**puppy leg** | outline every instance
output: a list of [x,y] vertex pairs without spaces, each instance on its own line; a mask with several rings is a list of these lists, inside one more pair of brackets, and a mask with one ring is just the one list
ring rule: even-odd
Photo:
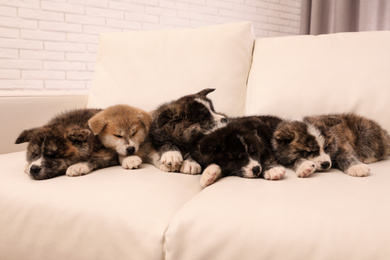
[[161,163],[169,167],[170,167],[171,171],[178,171],[183,161],[182,153],[181,155],[180,151],[165,151],[161,156]]
[[142,160],[139,156],[135,155],[128,156],[126,157],[119,155],[119,161],[123,168],[126,169],[133,169],[137,168],[142,164]]
[[204,188],[210,185],[215,182],[216,182],[216,180],[220,178],[222,174],[221,169],[218,165],[214,164],[210,164],[203,172],[200,181],[200,185]]
[[180,169],[180,172],[186,174],[190,174],[192,175],[201,173],[201,167],[196,161],[191,158],[187,158],[189,159],[184,160],[182,165]]
[[350,167],[346,170],[346,174],[347,174],[351,176],[360,177],[364,177],[369,175],[370,171],[370,169],[368,165],[361,163],[359,164],[357,164]]
[[297,176],[301,178],[310,176],[310,175],[314,173],[316,169],[316,167],[314,163],[308,160],[303,159],[303,160],[300,161],[296,163],[296,168],[295,166]]
[[84,162],[80,162],[72,165],[67,168],[66,173],[67,176],[72,177],[84,175],[89,173],[93,170],[89,167],[88,163]]
[[279,166],[279,165],[270,168],[264,172],[264,178],[268,180],[281,180],[285,173],[285,168],[283,166]]
[[368,176],[370,172],[370,170],[369,166],[363,163],[352,153],[350,149],[348,150],[340,150],[337,156],[335,161],[336,161],[337,168],[349,175],[351,176],[360,177]]
[[159,155],[154,148],[150,147],[150,151],[149,152],[145,157],[145,161],[154,165],[154,166],[162,171],[169,172],[171,171],[171,167],[168,166],[162,163],[161,162],[160,158],[161,159]]

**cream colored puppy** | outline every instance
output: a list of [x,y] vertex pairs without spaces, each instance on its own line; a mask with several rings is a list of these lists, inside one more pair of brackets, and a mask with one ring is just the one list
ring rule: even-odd
[[151,163],[161,170],[165,171],[169,171],[169,168],[160,162],[160,157],[154,148],[149,138],[149,128],[152,121],[152,117],[149,113],[137,108],[126,105],[116,105],[105,109],[94,116],[87,122],[94,135],[97,135],[102,144],[107,148],[115,150],[119,156],[119,161],[123,168],[128,169],[134,169],[139,167],[142,162]]

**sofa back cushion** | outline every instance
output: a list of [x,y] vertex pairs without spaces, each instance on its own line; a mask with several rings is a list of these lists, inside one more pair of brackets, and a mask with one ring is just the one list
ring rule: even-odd
[[389,118],[390,102],[390,31],[375,32],[342,33],[316,36],[294,36],[256,39],[254,49],[253,62],[248,82],[246,114],[273,114],[285,117],[299,117],[304,115],[353,112],[373,118],[390,131],[390,122]]
[[149,111],[154,109],[161,104],[178,98],[184,95],[195,93],[205,88],[216,88],[215,92],[208,96],[214,101],[215,110],[232,115],[243,115],[245,110],[246,84],[251,62],[254,39],[252,25],[248,22],[237,23],[211,26],[193,29],[177,29],[157,31],[139,31],[101,34],[100,38],[96,68],[87,106],[104,108],[119,103],[128,104]]

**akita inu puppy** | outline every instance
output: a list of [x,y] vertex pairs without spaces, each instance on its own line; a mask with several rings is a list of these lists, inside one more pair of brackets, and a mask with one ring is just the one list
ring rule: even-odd
[[152,119],[151,115],[147,112],[137,108],[126,105],[116,105],[107,108],[101,111],[88,120],[88,124],[94,135],[98,137],[104,147],[111,149],[119,155],[119,161],[123,168],[128,169],[138,168],[142,162],[150,163],[154,165],[158,168],[165,171],[169,171],[169,168],[164,165],[160,162],[160,157],[150,141],[149,134],[149,130]]
[[76,176],[89,173],[93,170],[119,164],[117,154],[106,148],[101,144],[97,137],[94,137],[87,124],[88,120],[101,110],[96,109],[81,109],[63,113],[55,117],[44,126],[25,130],[20,134],[16,141],[17,144],[27,142],[29,142],[27,149],[26,157],[28,164],[25,171],[32,179],[41,180],[56,177],[61,175]]
[[195,94],[188,95],[166,104],[161,105],[152,113],[153,117],[153,121],[150,128],[150,134],[151,140],[161,157],[161,163],[170,168],[170,171],[178,171],[189,174],[197,174],[201,172],[201,166],[190,157],[190,150],[194,148],[200,138],[227,123],[226,116],[221,113],[215,112],[212,101],[205,96],[216,89],[205,89]]
[[370,172],[368,164],[382,159],[386,156],[390,154],[390,139],[389,135],[378,123],[364,117],[353,114],[333,114],[331,115],[324,115],[304,117],[301,121],[292,121],[286,120],[279,124],[274,134],[273,145],[275,152],[276,159],[283,165],[293,168],[296,172],[298,177],[306,177],[317,171],[325,171],[332,167],[339,169],[349,175],[354,176],[367,176]]
[[261,177],[270,180],[277,180],[282,178],[285,172],[284,167],[278,165],[272,152],[271,140],[272,136],[272,129],[265,123],[256,117],[233,118],[227,125],[203,137],[199,142],[197,148],[191,152],[191,156],[204,168],[200,182],[202,187],[208,186],[220,178],[228,176],[236,176],[248,178],[254,178]]

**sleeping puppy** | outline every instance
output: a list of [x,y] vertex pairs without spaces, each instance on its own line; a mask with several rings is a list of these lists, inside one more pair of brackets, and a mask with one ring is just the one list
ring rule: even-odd
[[32,179],[39,180],[48,179],[62,175],[75,176],[88,173],[93,170],[118,164],[117,155],[104,148],[100,143],[98,139],[94,137],[88,127],[87,123],[90,118],[100,111],[96,109],[81,109],[63,113],[55,117],[43,126],[23,131],[16,140],[16,144],[29,142],[27,149],[26,158],[28,163],[25,171]]
[[123,168],[128,169],[138,168],[142,162],[150,163],[154,165],[158,168],[165,171],[169,171],[169,168],[164,165],[160,162],[160,158],[150,141],[149,134],[149,128],[152,121],[152,118],[150,114],[140,109],[126,105],[116,105],[105,109],[92,117],[88,122],[88,124],[94,135],[98,137],[103,146],[116,152],[119,156],[119,161]]
[[255,117],[234,118],[225,126],[205,136],[200,140],[196,150],[191,152],[192,158],[198,162],[204,170],[200,181],[202,187],[206,187],[222,177],[231,176],[236,176],[250,178],[262,177],[268,180],[277,180],[282,178],[286,170],[277,164],[271,148],[272,129],[266,123]]
[[212,101],[206,97],[209,93],[214,91],[214,89],[205,89],[197,93],[182,97],[177,100],[164,104],[159,107],[152,113],[153,117],[153,121],[150,128],[150,134],[151,140],[161,157],[161,162],[172,171],[178,171],[188,174],[197,174],[201,172],[201,168],[199,164],[194,161],[190,156],[190,150],[196,147],[198,140],[206,134],[211,132],[227,123],[227,119],[223,114],[215,112]]
[[273,145],[278,162],[295,170],[298,177],[306,177],[317,171],[326,171],[332,167],[340,170],[351,176],[366,176],[371,172],[367,164],[380,160],[390,154],[390,138],[387,132],[383,129],[375,121],[353,114],[333,114],[331,115],[308,116],[299,121],[285,121],[279,124],[274,135]]

